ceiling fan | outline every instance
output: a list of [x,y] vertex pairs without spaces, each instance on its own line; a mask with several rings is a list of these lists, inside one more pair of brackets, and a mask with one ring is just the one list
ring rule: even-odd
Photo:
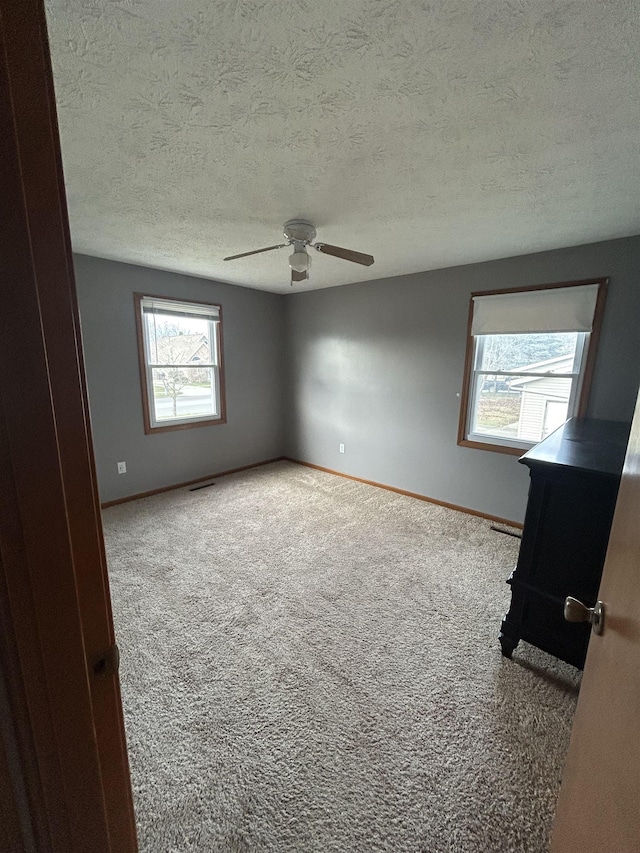
[[311,260],[306,247],[312,247],[321,253],[330,255],[370,267],[374,262],[373,256],[320,242],[314,243],[317,234],[316,229],[312,224],[304,220],[290,220],[283,226],[283,235],[287,242],[227,257],[223,260],[228,261],[293,245],[294,251],[289,257],[289,265],[291,269],[291,284],[302,281],[308,280]]

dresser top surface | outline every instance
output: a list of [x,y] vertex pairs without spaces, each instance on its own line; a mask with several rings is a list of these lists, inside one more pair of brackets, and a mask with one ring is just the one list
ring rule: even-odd
[[587,471],[619,477],[623,466],[630,428],[627,423],[584,418],[572,418],[518,460],[532,468],[538,465],[554,465],[576,470]]

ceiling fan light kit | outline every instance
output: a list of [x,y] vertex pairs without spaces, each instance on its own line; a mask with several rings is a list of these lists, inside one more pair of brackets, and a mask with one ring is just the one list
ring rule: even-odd
[[309,270],[311,258],[310,257],[304,248],[300,250],[296,248],[295,252],[289,256],[289,265],[291,269],[301,273]]
[[308,279],[311,259],[307,251],[308,246],[315,248],[318,252],[370,267],[374,262],[373,256],[323,243],[314,243],[317,233],[316,228],[310,223],[304,220],[290,220],[283,226],[283,235],[288,242],[272,246],[226,257],[225,261],[232,260],[289,246],[293,246],[294,251],[289,257],[289,263],[291,270],[291,284]]

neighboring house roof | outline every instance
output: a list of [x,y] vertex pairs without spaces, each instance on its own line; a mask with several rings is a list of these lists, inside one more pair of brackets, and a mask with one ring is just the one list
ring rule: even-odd
[[568,377],[562,377],[558,376],[559,382],[553,386],[547,377],[536,377],[529,381],[525,387],[520,386],[524,396],[540,396],[544,398],[551,399],[561,400],[566,402],[569,398],[571,389],[571,379]]
[[[574,357],[572,353],[568,355],[558,356],[547,360],[527,365],[517,369],[515,372],[522,373],[547,373],[551,375],[556,375],[569,377],[573,363]],[[537,382],[542,382],[546,381],[545,377],[533,376],[533,377],[520,379],[510,382],[509,387],[519,387]]]
[[205,334],[190,334],[188,335],[180,335],[160,337],[156,340],[155,348],[156,364],[175,364],[210,363],[209,343]]

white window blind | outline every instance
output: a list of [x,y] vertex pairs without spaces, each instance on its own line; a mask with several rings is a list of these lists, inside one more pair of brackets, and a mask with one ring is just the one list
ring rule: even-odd
[[179,316],[200,319],[207,318],[218,321],[220,314],[218,306],[206,304],[201,305],[196,303],[179,302],[169,299],[162,299],[155,297],[143,297],[142,302],[142,309],[144,314],[165,315]]
[[473,298],[473,317],[471,335],[480,335],[556,332],[591,332],[599,286],[598,284],[584,285],[479,296]]

